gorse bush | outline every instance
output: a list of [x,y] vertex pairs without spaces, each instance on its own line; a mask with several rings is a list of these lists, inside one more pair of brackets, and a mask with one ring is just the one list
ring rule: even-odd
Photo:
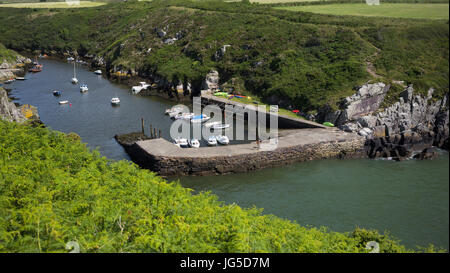
[[0,121],[0,252],[66,252],[65,246],[67,242],[74,241],[80,245],[82,252],[367,252],[364,245],[371,240],[379,240],[382,252],[404,252],[409,251],[388,236],[381,235],[374,231],[357,230],[353,234],[330,232],[323,228],[306,228],[271,215],[265,215],[257,208],[243,209],[236,205],[226,205],[218,201],[216,196],[209,193],[192,194],[190,190],[182,187],[177,183],[169,183],[149,171],[140,169],[134,164],[127,161],[112,162],[103,157],[96,151],[91,151],[73,134],[66,135],[49,129]]

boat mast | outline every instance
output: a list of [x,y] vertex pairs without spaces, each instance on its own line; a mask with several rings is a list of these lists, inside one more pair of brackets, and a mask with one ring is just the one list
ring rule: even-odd
[[74,78],[76,78],[76,72],[75,65],[75,61],[74,63]]

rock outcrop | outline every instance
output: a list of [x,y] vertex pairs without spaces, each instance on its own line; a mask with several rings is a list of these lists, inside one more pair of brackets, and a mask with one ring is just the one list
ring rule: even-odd
[[13,102],[11,102],[7,95],[6,91],[2,88],[0,86],[0,119],[3,119],[8,121],[21,122],[25,121],[26,119],[19,109],[17,108]]
[[206,75],[206,76],[204,81],[202,85],[202,90],[214,90],[219,88],[219,74],[217,71],[213,70]]
[[367,150],[369,157],[386,157],[401,160],[410,156],[415,151],[433,146],[448,149],[449,127],[449,118],[448,95],[442,99],[433,99],[434,88],[430,88],[425,97],[415,93],[412,85],[408,86],[400,95],[399,101],[382,111],[378,110],[389,88],[382,83],[363,85],[356,94],[343,100],[340,111],[332,111],[325,106],[318,115],[321,120],[333,122],[342,130],[349,132],[356,132],[367,138]]

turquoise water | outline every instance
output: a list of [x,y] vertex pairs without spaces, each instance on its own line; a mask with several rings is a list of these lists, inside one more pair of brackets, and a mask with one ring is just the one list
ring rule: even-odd
[[[264,213],[272,214],[295,221],[302,225],[325,226],[334,231],[351,231],[357,226],[381,231],[388,230],[409,247],[431,243],[449,249],[449,156],[445,151],[439,159],[430,161],[411,160],[400,162],[377,160],[328,160],[307,162],[243,174],[205,177],[185,177],[181,179],[182,185],[201,191],[211,191],[218,195],[219,199],[227,203],[236,203],[244,207],[256,206],[264,209]],[[88,83],[89,93],[81,94],[78,87],[70,83],[73,71],[72,65],[52,60],[42,60],[44,71],[37,74],[26,74],[27,81],[18,81],[5,87],[12,89],[11,95],[17,98],[19,103],[37,105],[42,120],[48,127],[65,132],[77,132],[91,148],[98,147],[100,152],[109,158],[117,160],[129,158],[123,149],[114,139],[114,134],[140,131],[140,118],[144,117],[147,126],[152,125],[163,131],[163,137],[167,137],[171,122],[169,118],[163,114],[165,109],[175,103],[154,97],[143,97],[132,95],[129,87],[113,84],[103,77],[95,75],[81,66],[76,70],[80,83]],[[121,107],[111,107],[110,99],[117,96],[121,99]],[[60,90],[64,93],[60,99],[52,96],[51,90]],[[73,106],[58,104],[58,100],[69,100]]]

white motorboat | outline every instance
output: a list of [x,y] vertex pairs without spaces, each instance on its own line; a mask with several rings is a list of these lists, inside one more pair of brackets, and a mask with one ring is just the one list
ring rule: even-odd
[[192,117],[191,122],[194,123],[201,123],[206,121],[210,119],[211,118],[206,115],[202,114],[203,115],[194,116]]
[[221,124],[221,122],[217,121],[213,121],[215,122],[209,122],[204,124],[205,127],[210,128],[215,125]]
[[223,145],[228,145],[229,143],[230,142],[228,137],[224,135],[219,135],[221,136],[216,136],[216,138],[218,142],[219,143]]
[[76,77],[76,69],[75,65],[76,65],[74,61],[74,69],[73,78],[71,79],[71,83],[76,84],[78,83],[78,79]]
[[18,80],[22,81],[27,80],[23,77],[16,77],[16,80]]
[[133,86],[132,88],[132,92],[133,94],[137,94],[141,92],[142,90],[146,89],[152,85],[145,83],[147,82],[140,82],[140,85],[136,86]]
[[190,120],[191,119],[195,116],[194,115],[193,113],[180,113],[175,116],[173,117],[176,119]]
[[209,140],[207,141],[209,146],[216,146],[217,144],[217,140],[215,136],[211,136],[207,139]]
[[172,116],[170,117],[175,116],[183,110],[182,107],[175,107],[175,106],[171,108],[165,110],[165,114]]
[[231,126],[228,124],[216,124],[212,125],[212,128],[215,130],[219,130],[228,128]]
[[75,60],[73,57],[69,57],[68,56],[67,61],[72,62]]
[[66,100],[62,101],[59,101],[59,103],[60,105],[67,104],[70,102]]
[[10,84],[16,80],[12,78],[10,79],[5,81],[4,83],[6,84]]
[[111,104],[115,105],[119,105],[120,103],[120,99],[116,97],[111,99]]
[[101,70],[97,70],[93,72],[98,75],[102,75],[102,71]]
[[189,142],[189,146],[193,148],[198,148],[200,147],[200,143],[198,139],[191,139]]
[[80,92],[84,93],[88,91],[88,86],[86,84],[82,84],[80,87]]
[[178,137],[178,139],[177,137],[174,141],[174,144],[179,147],[187,147],[189,145],[187,139]]

